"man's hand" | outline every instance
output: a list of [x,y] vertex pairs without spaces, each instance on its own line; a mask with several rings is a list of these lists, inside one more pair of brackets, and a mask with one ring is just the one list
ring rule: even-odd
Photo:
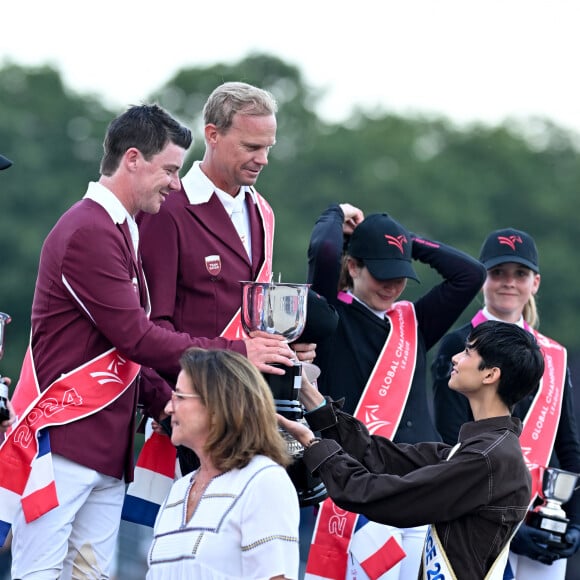
[[294,351],[298,360],[303,362],[312,363],[316,355],[316,343],[292,343],[291,347]]
[[247,353],[247,357],[261,372],[280,375],[286,374],[284,370],[270,365],[273,363],[278,363],[289,367],[293,366],[295,359],[295,353],[290,348],[286,340],[282,335],[272,334],[262,331],[253,331],[248,338],[244,339]]
[[345,203],[339,205],[344,214],[343,231],[344,235],[351,235],[358,224],[362,222],[364,218],[364,213],[358,208],[350,204]]

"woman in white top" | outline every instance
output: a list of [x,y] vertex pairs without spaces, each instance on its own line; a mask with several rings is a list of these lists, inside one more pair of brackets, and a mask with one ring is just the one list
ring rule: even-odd
[[285,469],[290,462],[286,444],[278,430],[273,399],[269,387],[255,366],[235,351],[194,349],[185,352],[181,359],[181,369],[173,396],[165,409],[171,416],[172,444],[190,447],[202,463],[198,469],[175,482],[157,517],[152,545],[148,557],[148,580],[194,578],[203,580],[248,579],[297,579],[299,566],[298,528],[299,508],[296,491]]

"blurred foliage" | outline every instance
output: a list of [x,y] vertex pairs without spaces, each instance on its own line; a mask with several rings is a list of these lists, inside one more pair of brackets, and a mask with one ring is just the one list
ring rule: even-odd
[[[360,207],[367,213],[387,211],[415,232],[448,243],[477,256],[484,237],[493,229],[510,226],[526,230],[535,237],[540,253],[543,282],[538,298],[543,332],[566,344],[571,352],[580,353],[580,338],[575,331],[574,314],[579,311],[580,300],[574,278],[579,276],[576,244],[579,209],[580,159],[578,135],[541,118],[495,126],[475,125],[459,127],[444,117],[403,117],[355,108],[347,122],[333,124],[323,122],[315,112],[321,93],[305,83],[299,70],[272,56],[252,54],[235,63],[183,69],[150,96],[194,129],[195,141],[184,169],[204,153],[201,111],[208,94],[220,83],[229,80],[242,80],[270,90],[279,102],[277,143],[270,155],[270,162],[257,183],[258,190],[270,201],[276,213],[275,270],[287,282],[303,282],[306,274],[306,253],[310,232],[318,214],[331,202],[348,202]],[[1,173],[0,248],[3,271],[0,287],[0,310],[10,313],[14,320],[7,330],[6,355],[0,366],[4,373],[16,378],[30,332],[29,317],[40,248],[44,238],[61,213],[84,194],[87,182],[98,178],[102,139],[108,123],[119,111],[107,110],[94,96],[74,94],[63,85],[59,72],[49,67],[24,67],[10,63],[0,69],[0,151],[15,161],[14,167]],[[431,271],[418,267],[422,284],[410,283],[404,297],[413,298],[438,279]],[[479,304],[478,298],[461,319],[466,321]]]

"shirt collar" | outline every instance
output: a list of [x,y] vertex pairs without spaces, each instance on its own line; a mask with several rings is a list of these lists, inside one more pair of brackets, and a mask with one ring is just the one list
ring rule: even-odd
[[[484,316],[488,320],[498,321],[502,322],[503,321],[492,314],[491,314],[487,308],[488,307],[484,307],[482,311]],[[515,324],[522,328],[524,328],[524,322],[523,315],[521,315],[519,319],[519,320],[514,323]]]
[[[200,167],[201,161],[195,161],[191,168],[182,179],[182,185],[190,204],[196,205],[208,202],[214,192],[216,193],[230,214],[235,207],[236,200],[241,199],[237,202],[243,205],[246,194],[249,194],[253,202],[257,203],[254,189],[249,186],[242,186],[240,192],[245,194],[241,196],[239,195],[234,198],[230,195],[218,189],[215,185],[203,172]],[[231,205],[225,201],[228,197],[231,201]]]
[[113,192],[98,182],[89,182],[88,187],[83,199],[89,199],[102,206],[109,215],[115,224],[123,224],[126,219],[130,231],[135,251],[136,254],[139,240],[138,227],[132,215],[128,212],[119,199],[115,196]]
[[351,295],[358,302],[365,307],[379,318],[381,319],[385,319],[385,316],[387,311],[385,310],[377,310],[373,309],[364,302],[354,295],[350,289],[347,289],[347,294]]

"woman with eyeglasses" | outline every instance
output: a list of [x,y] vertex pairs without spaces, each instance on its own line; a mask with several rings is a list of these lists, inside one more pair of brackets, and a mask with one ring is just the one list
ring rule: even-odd
[[285,468],[292,462],[278,428],[274,402],[269,387],[260,373],[248,359],[233,351],[194,349],[186,350],[180,361],[182,369],[166,411],[171,416],[172,444],[191,448],[200,459],[200,467],[174,483],[156,519],[153,539],[148,558],[148,580],[199,578],[204,580],[247,579],[297,579],[299,566],[298,532],[299,510],[297,494]]

